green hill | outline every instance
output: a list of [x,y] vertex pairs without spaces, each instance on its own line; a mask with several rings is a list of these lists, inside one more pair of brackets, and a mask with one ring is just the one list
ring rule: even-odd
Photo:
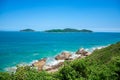
[[1,72],[0,75],[0,80],[120,80],[120,42],[113,44],[105,48],[99,49],[101,50],[96,50],[89,56],[85,58],[81,59],[77,59],[73,61],[66,61],[64,62],[64,66],[61,67],[58,72],[53,73],[49,73],[45,71],[38,71],[34,69],[29,67],[30,66],[22,67],[18,67],[16,73],[10,74],[6,72]]
[[34,32],[36,30],[30,29],[22,29],[24,30],[20,30],[20,32]]
[[110,45],[110,46],[99,50],[95,50],[91,55],[83,59],[79,59],[75,60],[70,63],[71,62],[66,63],[64,67],[59,71],[59,75],[58,75],[60,78],[60,80],[65,80],[63,79],[68,80],[120,80],[120,42],[118,42],[118,43]]
[[54,29],[44,31],[46,32],[93,32],[93,31],[85,29],[80,30],[76,29],[66,28],[64,29]]
[[117,57],[120,56],[120,42],[118,42],[118,43],[110,45],[110,46],[99,50],[95,50],[92,55],[89,56],[89,59],[95,61],[97,61],[97,64],[99,61],[99,64],[106,64],[110,62],[113,57]]

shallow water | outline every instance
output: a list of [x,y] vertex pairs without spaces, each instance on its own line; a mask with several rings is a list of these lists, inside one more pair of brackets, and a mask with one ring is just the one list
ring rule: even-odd
[[37,60],[45,57],[48,58],[49,58],[49,60],[48,62],[52,61],[51,57],[52,58],[56,55],[65,50],[69,51],[74,52],[78,49],[81,48],[85,48],[90,50],[96,48],[94,47],[104,46],[120,41],[120,33],[107,33],[103,32],[85,33],[54,33],[36,32],[0,32],[0,71],[2,71],[6,68],[9,67],[17,65],[15,64],[20,64],[27,63],[27,64],[33,61],[33,60]]

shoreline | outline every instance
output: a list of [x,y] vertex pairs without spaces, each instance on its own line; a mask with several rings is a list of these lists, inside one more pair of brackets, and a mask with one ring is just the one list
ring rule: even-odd
[[[60,63],[66,61],[64,60],[55,60],[55,56],[59,55],[63,52],[69,52],[72,56],[69,58],[75,58],[73,60],[81,56],[82,55],[78,55],[74,54],[77,52],[63,51],[62,52],[58,54],[53,57],[48,57],[45,62],[45,64],[43,68],[44,70],[51,67],[58,65]],[[77,50],[84,49],[84,51],[86,51],[91,54],[92,54],[92,53],[95,49],[99,49],[104,48],[110,45],[111,44],[104,46],[91,47],[93,48],[87,49],[81,48]],[[17,65],[21,67],[22,66],[31,66],[35,63],[43,59],[45,58],[43,58],[39,60],[34,60],[29,63],[25,63],[19,64]],[[13,67],[8,67],[4,68],[4,71],[2,72],[15,72],[17,68],[16,66],[11,66]],[[86,56],[85,55],[85,57],[86,57]],[[37,67],[36,68],[37,70]],[[51,71],[52,71],[52,70],[51,69]],[[53,71],[54,73],[54,70]],[[55,71],[56,71],[56,70],[55,69]]]

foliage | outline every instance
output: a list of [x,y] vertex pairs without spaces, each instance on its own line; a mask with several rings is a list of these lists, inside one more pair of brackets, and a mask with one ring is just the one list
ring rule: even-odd
[[0,80],[12,80],[12,78],[10,74],[6,72],[0,72]]
[[24,30],[20,30],[20,32],[34,32],[36,30],[28,29],[22,29]]
[[68,28],[64,28],[66,29],[54,29],[44,31],[46,32],[93,32],[93,31],[85,29],[80,30]]

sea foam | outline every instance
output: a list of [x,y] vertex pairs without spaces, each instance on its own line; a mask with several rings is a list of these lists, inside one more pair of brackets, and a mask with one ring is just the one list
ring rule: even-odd
[[[55,60],[55,56],[51,57],[48,57],[46,63],[46,65],[52,66],[57,64],[61,62],[64,62],[64,60]],[[85,50],[91,53],[96,49],[101,49],[106,47],[109,46],[109,45],[105,46],[98,46],[90,48],[86,48]],[[34,60],[28,63],[24,63],[26,62],[18,64],[18,66],[26,66],[26,65],[30,66],[34,63],[39,61],[38,60]],[[10,72],[15,72],[17,68],[16,66],[11,66],[13,67],[8,67],[3,70]],[[74,53],[76,52],[72,52],[65,50],[64,50],[61,52],[66,51],[64,52],[69,52],[73,55],[69,58],[73,58],[74,59],[82,55],[78,55]],[[84,48],[83,47],[83,49],[84,49]],[[60,53],[59,52],[59,54],[60,54]],[[57,55],[58,55],[58,54],[57,53]]]

